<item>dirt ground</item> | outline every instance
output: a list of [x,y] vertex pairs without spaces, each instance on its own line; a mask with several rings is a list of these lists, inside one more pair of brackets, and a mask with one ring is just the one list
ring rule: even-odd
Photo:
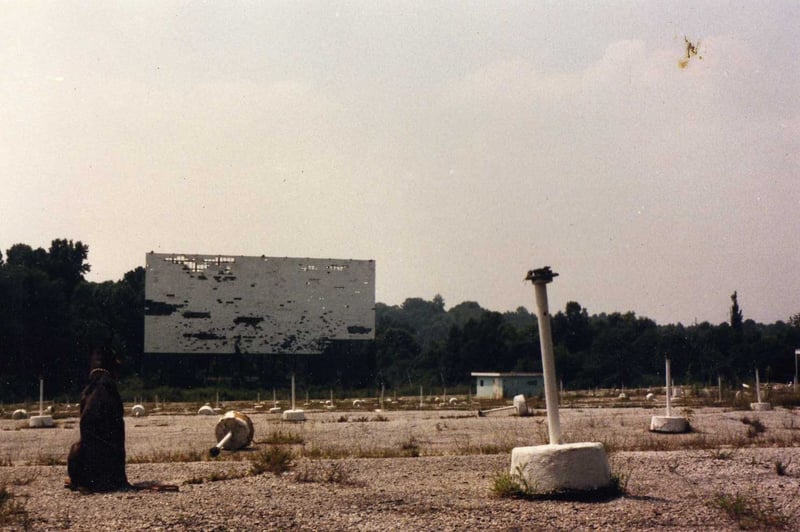
[[[176,484],[180,491],[161,493],[141,491],[86,495],[63,489],[69,445],[79,437],[76,417],[57,417],[55,429],[29,429],[25,420],[0,419],[0,486],[9,494],[0,517],[4,530],[387,530],[675,530],[800,529],[800,412],[780,408],[764,413],[708,407],[675,409],[690,420],[694,431],[683,435],[649,433],[650,416],[664,414],[662,407],[578,407],[561,409],[561,423],[565,442],[594,441],[605,443],[612,472],[624,489],[623,496],[593,500],[576,498],[531,500],[500,497],[492,490],[509,467],[512,447],[546,444],[547,420],[541,411],[530,417],[514,417],[506,410],[481,417],[467,408],[410,410],[388,409],[378,413],[371,404],[360,409],[326,411],[322,405],[309,405],[304,423],[289,423],[252,405],[228,405],[248,413],[256,427],[253,444],[246,449],[224,453],[217,459],[208,458],[219,416],[198,416],[194,405],[165,405],[161,412],[138,418],[126,417],[127,472],[130,482]],[[278,446],[291,452],[292,466],[282,474],[249,474],[252,461],[263,451]]]

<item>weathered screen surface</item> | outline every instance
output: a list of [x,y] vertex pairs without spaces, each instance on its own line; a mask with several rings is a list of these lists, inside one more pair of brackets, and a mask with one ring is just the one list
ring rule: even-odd
[[255,353],[266,354],[321,353],[330,340],[374,339],[375,279],[375,263],[371,260],[350,260],[166,254],[150,253],[146,255],[145,310],[145,353]]

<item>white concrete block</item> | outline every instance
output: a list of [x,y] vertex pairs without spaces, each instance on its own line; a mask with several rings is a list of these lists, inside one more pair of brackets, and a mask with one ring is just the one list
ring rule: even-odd
[[584,442],[571,444],[545,445],[513,448],[511,459],[511,474],[515,476],[522,475],[526,482],[538,493],[570,490],[587,491],[608,487],[611,482],[610,470],[603,444],[595,442]]
[[282,420],[287,421],[298,422],[305,421],[306,419],[305,415],[303,410],[298,409],[294,410],[287,410],[282,413]]
[[144,406],[140,404],[137,404],[132,406],[131,412],[134,417],[141,417],[146,415],[146,410]]
[[650,431],[666,433],[684,433],[689,431],[689,424],[686,418],[678,416],[652,416],[651,418]]
[[750,403],[750,406],[751,410],[758,411],[767,411],[772,410],[771,404],[767,402],[753,402],[755,403]]
[[200,415],[213,415],[215,414],[214,410],[211,406],[207,405],[201,406],[198,410],[197,414]]
[[48,415],[42,415],[38,416],[32,416],[29,420],[29,428],[37,428],[54,427],[55,425],[52,416]]

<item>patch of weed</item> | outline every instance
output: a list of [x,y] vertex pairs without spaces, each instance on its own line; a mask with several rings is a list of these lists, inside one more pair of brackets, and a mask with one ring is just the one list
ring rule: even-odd
[[531,500],[557,500],[587,502],[604,502],[625,495],[629,478],[629,475],[615,474],[611,476],[610,483],[606,486],[591,490],[556,490],[544,492],[537,490],[536,486],[528,482],[523,474],[524,466],[518,466],[515,474],[504,472],[495,476],[490,490],[498,497]]
[[786,476],[788,467],[791,463],[791,458],[785,463],[781,460],[776,460],[774,463],[775,471],[778,476]]
[[295,475],[295,481],[300,482],[325,483],[329,484],[352,485],[357,484],[352,475],[352,471],[347,462],[339,460],[325,463],[318,461],[308,461],[304,462]]
[[757,530],[772,529],[785,529],[789,522],[789,518],[771,501],[761,499],[752,494],[745,494],[738,492],[734,494],[718,493],[711,499],[710,505],[721,510],[742,529],[753,529]]
[[251,475],[250,471],[244,470],[246,471],[213,471],[205,476],[191,478],[183,482],[185,484],[199,484],[236,479],[245,477]]
[[268,437],[255,443],[276,445],[277,444],[288,444],[286,445],[301,444],[305,442],[301,435],[291,432],[284,432],[280,429],[272,431]]
[[203,461],[208,460],[208,453],[194,448],[189,450],[159,450],[146,455],[138,455],[128,456],[126,461],[131,464],[154,463],[181,463]]
[[710,450],[710,458],[717,460],[727,460],[732,459],[735,454],[736,449],[725,449],[719,448],[721,449],[714,449]]
[[265,449],[258,450],[251,460],[250,472],[254,475],[258,475],[267,472],[269,472],[279,476],[287,471],[291,468],[294,458],[294,454],[287,448],[280,446],[272,446]]
[[39,455],[31,460],[26,461],[26,465],[33,466],[53,466],[66,465],[66,459],[64,456],[46,455]]
[[413,436],[409,436],[409,438],[404,442],[401,445],[402,454],[409,457],[420,457],[420,449],[419,445],[416,440]]
[[747,438],[754,438],[766,432],[766,428],[764,424],[756,417],[750,418],[748,416],[744,416],[740,419],[742,423],[748,426],[747,433]]
[[23,502],[22,502],[9,490],[5,484],[0,484],[0,523],[3,527],[16,525],[20,526],[26,531],[29,527],[29,520],[28,513]]

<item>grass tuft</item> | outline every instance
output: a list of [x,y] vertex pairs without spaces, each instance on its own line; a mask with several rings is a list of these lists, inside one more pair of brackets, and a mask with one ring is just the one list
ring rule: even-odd
[[766,432],[766,428],[764,424],[756,417],[750,418],[748,416],[744,416],[740,419],[742,423],[748,426],[747,433],[747,437],[752,439]]
[[259,450],[251,459],[251,463],[250,472],[254,475],[258,475],[267,472],[269,472],[279,476],[286,472],[291,468],[294,458],[294,454],[289,450],[281,446],[272,446]]
[[775,471],[778,476],[783,476],[787,475],[788,466],[791,464],[791,458],[785,463],[781,460],[776,460],[774,463]]
[[188,450],[160,450],[147,454],[128,456],[126,461],[130,464],[155,463],[181,463],[205,461],[209,459],[208,452],[195,449]]
[[714,449],[710,450],[710,458],[717,460],[729,460],[733,458],[737,449],[723,449]]
[[742,529],[762,530],[769,529],[785,529],[789,523],[789,519],[775,504],[768,500],[763,500],[752,494],[745,494],[738,492],[734,494],[717,493],[710,502],[711,506],[720,509]]
[[317,461],[305,461],[296,474],[295,478],[296,482],[335,484],[344,485],[357,485],[358,483],[353,479],[352,470],[346,461],[337,460],[324,463]]
[[255,443],[264,444],[278,445],[282,444],[287,445],[304,444],[304,438],[300,435],[290,431],[284,432],[280,429],[272,431],[269,436],[263,440],[261,440]]
[[627,493],[627,486],[630,476],[626,474],[612,474],[611,481],[608,486],[592,490],[559,490],[544,492],[538,491],[535,485],[528,482],[523,474],[524,467],[518,466],[516,474],[505,472],[495,475],[491,489],[495,496],[502,498],[509,498],[529,500],[557,500],[587,502],[605,502],[623,496]]
[[246,470],[244,471],[211,471],[208,475],[199,477],[193,477],[183,482],[183,484],[200,484],[212,482],[231,480],[245,477],[250,475],[252,471]]

